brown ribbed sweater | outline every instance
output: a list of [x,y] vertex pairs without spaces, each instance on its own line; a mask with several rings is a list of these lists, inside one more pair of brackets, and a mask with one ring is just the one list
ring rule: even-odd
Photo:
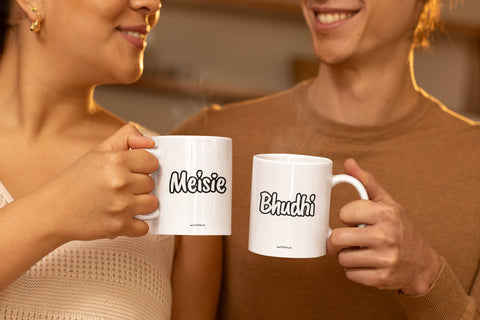
[[[272,96],[222,107],[216,106],[206,109],[179,127],[174,134],[219,135],[233,138],[234,165],[233,188],[233,223],[232,236],[225,238],[224,282],[219,310],[219,318],[232,320],[259,319],[336,319],[479,319],[480,291],[479,265],[480,259],[480,126],[458,116],[444,107],[430,100],[400,121],[381,127],[353,127],[329,121],[315,113],[305,94],[310,82],[304,82],[287,91]],[[394,291],[380,290],[356,284],[346,279],[343,269],[334,258],[326,257],[311,259],[286,259],[261,256],[247,251],[252,155],[269,152],[294,153],[330,157],[334,162],[334,174],[342,173],[344,159],[354,157],[365,170],[370,171],[395,200],[404,206],[415,226],[444,259],[442,271],[428,293],[422,296],[408,297]],[[357,199],[355,191],[349,185],[339,185],[332,190],[331,223],[333,228],[341,226],[338,216],[339,209],[348,202]]]

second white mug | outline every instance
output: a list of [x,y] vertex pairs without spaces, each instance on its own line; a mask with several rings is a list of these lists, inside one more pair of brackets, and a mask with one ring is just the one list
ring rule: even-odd
[[322,256],[326,254],[326,243],[331,230],[329,226],[329,219],[330,197],[332,187],[340,183],[348,183],[354,186],[362,199],[368,199],[368,195],[363,185],[354,177],[347,175],[332,175],[332,161],[327,158],[290,154],[262,154],[254,156],[252,176],[249,240],[248,246],[249,250],[255,253],[269,256],[293,258],[313,258]]

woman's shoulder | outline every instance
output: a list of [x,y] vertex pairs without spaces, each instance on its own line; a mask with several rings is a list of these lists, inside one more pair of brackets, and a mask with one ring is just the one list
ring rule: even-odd
[[130,124],[147,137],[151,137],[160,135],[159,133],[146,127],[141,124],[136,122],[123,119],[103,107],[97,106],[95,113],[92,118],[93,124],[91,125],[95,126],[97,133],[107,138],[127,124]]
[[145,127],[142,125],[138,123],[131,121],[127,122],[138,130],[145,136],[150,138],[155,136],[159,136],[160,134],[157,132]]

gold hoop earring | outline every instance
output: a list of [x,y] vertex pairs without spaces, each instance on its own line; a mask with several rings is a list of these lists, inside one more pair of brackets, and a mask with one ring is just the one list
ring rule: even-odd
[[30,27],[30,30],[33,32],[39,32],[41,27],[41,20],[40,13],[39,13],[37,8],[36,7],[32,7],[31,10],[32,12],[36,13],[37,17],[35,21],[33,21]]

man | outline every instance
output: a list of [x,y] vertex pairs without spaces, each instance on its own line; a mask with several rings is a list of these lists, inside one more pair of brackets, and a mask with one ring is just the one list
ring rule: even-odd
[[[436,0],[301,0],[303,11],[312,35],[314,48],[320,64],[317,77],[275,95],[251,101],[206,109],[178,128],[175,133],[230,136],[234,142],[233,233],[224,240],[224,278],[219,310],[219,319],[479,319],[480,287],[479,267],[480,259],[480,202],[477,194],[480,189],[480,127],[450,111],[416,85],[412,66],[413,48],[422,44],[437,16],[439,5]],[[286,259],[261,256],[247,251],[252,155],[269,152],[295,153],[330,157],[334,163],[334,174],[345,172],[359,179],[366,187],[371,201],[359,201],[353,188],[343,185],[333,188],[330,221],[334,230],[327,243],[328,256],[315,259]],[[367,228],[355,228],[359,224],[366,224]]]

